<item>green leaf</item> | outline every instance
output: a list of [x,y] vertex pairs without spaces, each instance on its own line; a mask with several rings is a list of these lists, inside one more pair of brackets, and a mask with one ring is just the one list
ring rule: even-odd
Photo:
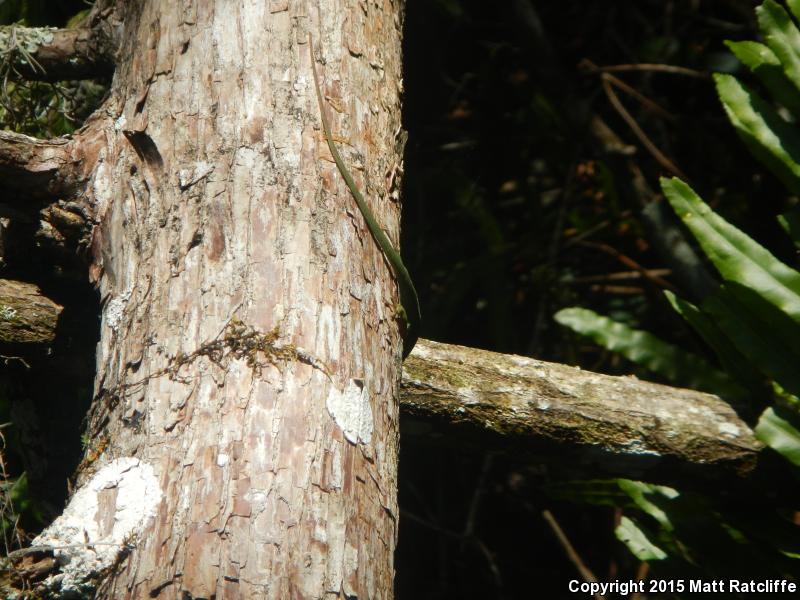
[[778,58],[768,46],[754,41],[741,41],[737,42],[725,41],[726,44],[740,62],[750,69],[759,79],[770,92],[774,99],[795,114],[800,115],[800,92],[787,77]]
[[703,250],[718,270],[724,279],[737,283],[746,288],[750,289],[790,317],[794,323],[800,324],[800,274],[777,259],[766,249],[716,214],[700,199],[688,185],[676,178],[668,179],[662,178],[661,183],[663,191],[677,214],[699,242]]
[[780,117],[773,106],[732,76],[723,74],[715,74],[714,77],[719,97],[728,116],[737,133],[754,156],[774,173],[789,190],[800,193],[800,136],[795,127]]
[[756,12],[760,29],[766,40],[767,44],[780,60],[787,76],[794,84],[796,88],[800,90],[800,33],[787,12],[775,0],[766,0],[763,4],[756,8]]
[[770,408],[765,410],[762,414],[755,429],[756,437],[779,453],[796,466],[800,466],[800,420],[797,416],[779,408]]
[[65,25],[66,28],[75,28],[80,26],[89,14],[91,9],[88,8],[80,11],[68,19]]
[[723,43],[731,50],[738,60],[750,69],[754,71],[758,68],[765,65],[772,66],[780,66],[780,61],[768,46],[754,41],[732,41],[728,40]]
[[636,330],[585,308],[563,308],[554,317],[556,321],[582,335],[589,337],[602,346],[619,354],[676,384],[716,393],[723,396],[739,395],[743,392],[726,374],[714,368],[702,358],[671,344],[665,342],[645,331]]
[[[735,527],[747,539],[760,546],[762,556],[771,562],[782,561],[785,568],[794,571],[798,567],[782,560],[784,557],[793,560],[800,559],[800,537],[798,527],[789,521],[786,515],[773,510],[747,511],[738,510],[730,506],[722,506],[719,514],[724,520],[727,527]],[[771,551],[779,554],[771,557]],[[765,553],[766,548],[770,550],[770,554]]]
[[787,4],[790,10],[796,19],[800,20],[800,0],[787,0]]
[[647,498],[648,495],[655,495],[662,496],[670,501],[675,498],[680,494],[675,490],[665,486],[660,486],[627,479],[617,479],[620,489],[627,493],[634,502],[638,508],[655,519],[665,531],[672,531],[674,528],[667,513]]
[[631,553],[635,555],[640,561],[662,560],[667,558],[667,554],[657,546],[650,541],[645,534],[632,520],[623,515],[618,526],[615,530],[616,537],[627,546]]
[[800,336],[794,336],[798,329],[794,322],[762,299],[752,290],[729,283],[706,298],[701,305],[701,310],[708,315],[732,342],[737,349],[760,371],[776,381],[790,392],[796,394],[800,387],[800,371],[797,367],[800,362]]
[[791,238],[794,244],[798,248],[800,248],[800,207],[796,206],[785,213],[778,216],[778,221],[780,225]]
[[[726,284],[705,300],[701,306],[702,311],[709,315],[716,325],[744,356],[762,372],[772,378],[794,395],[800,392],[800,328],[800,274],[778,260],[764,248],[710,210],[687,185],[676,179],[662,181],[662,187],[673,208],[697,239],[704,251],[726,280]],[[717,349],[723,347],[720,343],[711,343]]]
[[[749,390],[760,390],[763,386],[763,378],[757,369],[754,369],[750,360],[736,348],[734,344],[710,315],[691,303],[678,297],[671,292],[664,290],[665,295],[672,306],[697,332],[716,354],[724,369]],[[743,389],[741,397],[736,399],[745,399],[746,393]]]

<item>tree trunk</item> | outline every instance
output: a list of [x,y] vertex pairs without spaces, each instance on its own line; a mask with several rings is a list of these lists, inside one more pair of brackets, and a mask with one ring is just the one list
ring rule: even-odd
[[401,3],[313,3],[216,1],[171,3],[144,0],[119,4],[120,46],[110,97],[69,147],[76,160],[73,179],[87,182],[80,196],[93,215],[91,276],[100,290],[103,306],[94,399],[87,423],[90,442],[69,507],[36,541],[59,561],[42,585],[56,596],[75,592],[115,598],[391,598],[397,528],[396,479],[400,342],[394,307],[398,302],[395,282],[331,159],[320,130],[307,39],[310,31],[333,130],[344,156],[390,237],[397,241],[399,207],[395,201],[399,164]]

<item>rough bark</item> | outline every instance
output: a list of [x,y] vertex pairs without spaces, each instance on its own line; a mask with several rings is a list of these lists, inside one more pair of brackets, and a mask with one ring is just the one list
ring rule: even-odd
[[98,113],[76,133],[73,139],[64,138],[41,140],[22,134],[0,130],[0,180],[5,188],[16,193],[6,198],[6,203],[21,210],[29,209],[32,199],[36,199],[72,196],[85,186],[107,142],[104,136],[107,119],[103,120],[105,115]]
[[34,344],[38,345],[47,344],[53,341],[57,323],[62,307],[43,295],[37,286],[23,282],[0,279],[0,344],[13,346]]
[[[612,377],[558,364],[429,341],[420,339],[413,353],[404,364],[399,404],[405,419],[405,434],[412,443],[424,439],[434,445],[470,445],[477,449],[501,453],[527,451],[551,462],[564,462],[568,456],[572,470],[583,476],[595,475],[598,469],[607,474],[684,482],[701,474],[704,481],[732,476],[745,477],[753,473],[761,447],[751,430],[721,398],[705,393],[659,385],[629,377]],[[52,342],[60,307],[46,298],[32,285],[0,279],[0,343],[39,344]]]
[[518,456],[525,455],[568,467],[571,474],[578,477],[610,475],[690,484],[695,487],[725,480],[742,480],[754,472],[762,446],[749,428],[723,400],[710,394],[660,385],[628,377],[614,377],[529,358],[420,340],[412,355],[404,362],[401,399],[404,417],[403,439],[453,445]]
[[87,256],[91,250],[94,207],[90,195],[83,192],[106,151],[106,130],[109,120],[103,113],[98,113],[85,124],[72,139],[41,140],[28,136],[5,131],[0,132],[0,183],[7,192],[0,203],[0,253],[8,264],[14,263],[16,272],[22,272],[19,266],[35,256],[35,262],[51,265],[40,276],[56,275],[59,279],[86,282]]
[[[52,184],[67,161],[69,141],[65,139],[41,140],[25,135],[6,131],[0,131],[0,180],[5,188],[12,191],[24,193],[28,197],[40,197],[52,194]],[[23,204],[23,198],[16,201],[12,198],[10,204]]]
[[[399,406],[406,419],[408,439],[425,437],[435,444],[468,444],[490,451],[505,453],[524,449],[559,460],[589,454],[588,464],[574,464],[572,468],[586,473],[594,466],[610,473],[676,479],[704,467],[718,477],[733,473],[744,477],[752,472],[762,447],[750,429],[721,398],[705,393],[654,384],[631,377],[612,377],[558,364],[422,340],[404,364]],[[35,285],[0,279],[0,343],[18,345],[52,343],[61,307],[42,295]]]
[[[325,97],[336,113],[333,127],[382,224],[396,241],[399,208],[394,201],[398,157],[401,8],[390,3],[243,3],[231,1],[170,3],[145,1],[121,4],[121,51],[109,97],[90,125],[75,135],[56,166],[49,155],[40,170],[48,180],[29,185],[52,192],[50,179],[86,182],[74,201],[92,210],[91,275],[101,292],[103,308],[94,401],[89,417],[89,445],[70,505],[35,543],[50,546],[57,565],[35,570],[40,588],[54,595],[98,593],[98,597],[288,598],[391,597],[396,526],[396,464],[398,433],[399,328],[395,318],[396,288],[388,268],[360,218],[320,136],[306,40],[310,30],[317,44]],[[49,144],[29,142],[28,148],[52,150]],[[27,174],[27,165],[7,167]]]
[[[32,212],[25,200],[44,198],[51,202],[38,217],[80,234],[92,225],[90,274],[103,296],[103,320],[88,445],[71,504],[37,541],[40,561],[27,551],[20,585],[37,584],[55,596],[99,592],[98,597],[390,597],[396,528],[398,333],[394,312],[397,299],[390,272],[363,224],[321,140],[306,41],[309,29],[317,39],[326,100],[337,113],[333,127],[381,222],[397,240],[400,9],[392,4],[341,2],[320,7],[281,1],[249,5],[222,0],[173,4],[145,0],[120,4],[119,61],[110,97],[91,121],[70,140],[41,141],[9,133],[0,134],[0,180],[20,194],[11,201],[15,211]],[[715,397],[630,380],[587,374],[567,367],[424,342],[406,365],[406,410],[434,435],[445,421],[462,437],[488,447],[548,452],[568,446],[568,456],[629,475],[659,473],[664,465],[711,467],[746,475],[759,448],[749,429]],[[91,51],[90,32],[59,32],[35,51],[54,73],[76,52],[74,76],[108,58],[111,46]]]

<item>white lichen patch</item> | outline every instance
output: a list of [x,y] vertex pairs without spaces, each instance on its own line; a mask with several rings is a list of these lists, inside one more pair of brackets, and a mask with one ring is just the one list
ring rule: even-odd
[[456,390],[457,395],[461,398],[461,403],[467,405],[473,405],[481,403],[481,398],[479,394],[473,389],[468,387],[461,387]]
[[28,57],[38,51],[40,46],[49,44],[53,42],[55,28],[49,27],[16,27],[12,26],[0,28],[0,47],[4,48],[4,53],[11,53],[15,52],[19,61],[24,64],[32,63]]
[[253,512],[257,514],[263,511],[267,505],[268,495],[264,490],[256,489],[251,489],[244,495],[244,499],[251,505]]
[[58,574],[50,576],[44,583],[47,587],[62,594],[82,594],[91,588],[91,579],[112,566],[129,544],[134,544],[137,536],[155,515],[162,498],[162,492],[152,467],[136,458],[127,457],[115,460],[102,468],[75,494],[62,514],[34,540],[32,546],[50,546],[59,565]]
[[339,390],[332,386],[328,395],[326,406],[330,415],[341,429],[349,442],[356,444],[360,441],[366,444],[370,442],[373,429],[373,417],[367,389],[363,382],[359,380],[351,379],[344,391]]
[[632,440],[623,445],[627,453],[631,454],[651,456],[661,456],[661,453],[648,446],[640,440]]
[[509,355],[505,357],[508,361],[517,366],[527,368],[534,368],[538,366],[536,361],[528,357],[524,357],[519,355]]
[[13,308],[5,305],[0,305],[0,320],[5,320],[10,321],[15,319],[17,315],[17,311]]
[[719,433],[724,435],[728,435],[732,437],[737,437],[742,433],[739,427],[733,423],[725,422],[718,424],[718,429]]
[[123,293],[115,297],[107,303],[105,310],[105,319],[106,323],[110,329],[115,330],[121,321],[126,307],[130,299],[131,293],[129,289]]

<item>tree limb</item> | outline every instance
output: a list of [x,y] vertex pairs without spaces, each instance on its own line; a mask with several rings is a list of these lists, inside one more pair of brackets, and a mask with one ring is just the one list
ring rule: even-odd
[[[0,187],[12,192],[18,192],[23,198],[50,198],[57,195],[68,196],[83,185],[93,169],[105,141],[104,115],[98,113],[70,138],[65,137],[43,140],[26,135],[7,131],[0,131]],[[23,200],[15,201],[11,198],[6,204],[21,209],[27,208]]]
[[62,307],[43,295],[36,285],[18,281],[0,279],[0,344],[16,346],[28,344],[34,344],[41,345],[53,342],[57,323]]
[[[619,476],[674,482],[749,478],[757,468],[762,447],[751,430],[724,401],[714,395],[641,381],[633,377],[616,377],[588,372],[574,367],[517,356],[421,340],[403,366],[401,401],[404,440],[474,448],[486,452],[533,455],[554,461],[577,476]],[[61,307],[43,297],[34,285],[0,279],[0,307],[13,311],[13,319],[0,319],[0,343],[50,343]]]
[[581,476],[613,475],[673,482],[746,477],[755,470],[762,447],[751,430],[724,401],[714,395],[646,382],[632,377],[616,377],[588,372],[574,367],[515,356],[421,340],[404,365],[401,395],[404,439],[437,441],[512,454],[519,452],[557,458],[557,463]]
[[41,140],[22,134],[5,131],[0,131],[0,186],[13,191],[22,192],[34,197],[42,197],[50,193],[59,171],[68,161],[69,140],[64,138]]
[[107,78],[113,71],[113,61],[114,47],[107,19],[95,19],[93,27],[85,27],[61,29],[41,27],[22,27],[15,25],[0,28],[0,53],[3,57],[4,66],[9,67],[17,77],[29,80],[50,81]]

